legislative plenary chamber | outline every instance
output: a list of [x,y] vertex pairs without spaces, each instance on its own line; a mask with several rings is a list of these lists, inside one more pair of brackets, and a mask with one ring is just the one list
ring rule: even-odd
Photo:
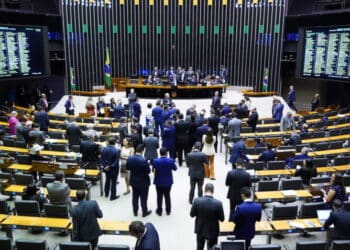
[[350,250],[350,0],[24,0],[0,0],[0,250],[265,250]]

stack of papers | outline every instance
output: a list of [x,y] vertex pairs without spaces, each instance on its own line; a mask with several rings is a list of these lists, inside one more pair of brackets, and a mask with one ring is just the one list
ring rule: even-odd
[[285,190],[281,191],[284,196],[296,196],[296,192],[293,190]]

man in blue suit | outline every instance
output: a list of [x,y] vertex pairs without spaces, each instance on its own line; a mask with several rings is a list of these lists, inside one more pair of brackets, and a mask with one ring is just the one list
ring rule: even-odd
[[157,134],[161,134],[160,133],[162,130],[162,115],[163,109],[159,106],[161,105],[161,101],[159,99],[156,103],[156,105],[152,110],[152,115],[154,119],[155,127]]
[[66,114],[70,115],[74,115],[74,110],[75,106],[73,102],[73,96],[70,95],[68,99],[65,103]]
[[241,195],[244,202],[236,207],[236,210],[233,215],[231,221],[235,223],[235,227],[233,233],[236,237],[236,239],[246,240],[246,249],[249,249],[250,244],[255,235],[255,223],[261,220],[261,213],[262,209],[261,204],[254,203],[251,197],[251,191],[249,187],[242,187],[241,190]]
[[116,195],[116,191],[117,179],[119,171],[120,150],[115,147],[115,138],[110,138],[108,144],[109,144],[107,147],[103,148],[101,152],[101,156],[100,160],[104,171],[106,175],[105,188],[104,186],[105,197],[109,197],[109,191],[111,191],[110,201],[111,200],[115,200],[119,198],[119,195]]
[[139,199],[141,200],[142,216],[145,217],[151,214],[151,210],[148,210],[147,205],[148,196],[150,181],[149,172],[150,174],[150,169],[149,165],[146,160],[143,156],[144,146],[141,144],[136,147],[136,151],[134,156],[130,156],[127,161],[126,165],[126,169],[130,170],[130,186],[132,186],[132,203],[134,216],[137,216],[138,212],[139,202],[138,204]]
[[160,245],[158,233],[154,226],[150,223],[146,223],[144,224],[140,221],[133,221],[129,226],[129,234],[137,238],[137,239],[134,250],[160,250]]
[[212,98],[211,108],[215,111],[217,111],[219,108],[221,104],[221,97],[219,95],[219,91],[215,91],[215,93],[213,97]]
[[39,124],[40,128],[40,131],[44,131],[46,132],[48,131],[49,121],[48,116],[46,112],[43,108],[42,106],[38,106],[38,110],[34,115],[34,123],[35,123]]
[[246,155],[246,149],[245,140],[243,137],[241,140],[235,143],[231,151],[229,162],[232,164],[232,168],[236,168],[236,163],[239,158],[243,159],[245,161],[249,161],[248,157]]
[[171,121],[167,120],[162,134],[162,147],[164,147],[168,149],[169,151],[170,158],[175,159],[175,128],[171,123]]
[[195,135],[196,141],[202,142],[202,138],[207,132],[209,128],[208,123],[208,119],[204,118],[206,119],[203,119],[203,122],[201,126],[197,127],[196,132],[195,130]]
[[276,99],[278,100],[275,100],[276,103],[274,104],[273,109],[272,118],[273,116],[274,121],[279,122],[280,122],[283,114],[284,105],[282,104],[280,100]]
[[265,168],[266,166],[268,161],[274,161],[276,157],[276,152],[272,150],[272,144],[270,143],[266,143],[267,150],[263,151],[259,156],[258,161],[264,161],[265,163]]
[[174,160],[167,157],[167,149],[163,147],[160,150],[160,157],[153,160],[154,182],[156,187],[157,195],[157,208],[156,212],[160,217],[162,214],[162,207],[163,197],[165,198],[166,212],[169,216],[171,212],[171,200],[170,195],[171,187],[173,183],[173,179],[172,170],[176,171],[177,169],[176,165]]
[[296,94],[294,90],[294,86],[292,85],[290,85],[290,90],[288,94],[288,104],[290,108],[297,112],[297,110],[295,106],[296,96]]

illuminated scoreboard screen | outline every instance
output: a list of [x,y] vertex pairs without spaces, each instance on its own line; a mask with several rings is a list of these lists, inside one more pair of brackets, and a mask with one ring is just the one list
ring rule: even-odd
[[47,29],[44,27],[32,27],[14,26],[0,25],[0,79],[29,77],[45,76],[49,74],[47,35]]
[[305,28],[303,36],[303,55],[301,67],[301,76],[305,77],[322,78],[329,79],[350,80],[350,27],[337,27],[335,28]]

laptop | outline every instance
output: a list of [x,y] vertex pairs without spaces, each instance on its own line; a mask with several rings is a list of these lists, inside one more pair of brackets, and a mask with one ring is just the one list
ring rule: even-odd
[[328,210],[317,210],[317,216],[320,222],[322,223],[324,222],[329,218],[330,214],[333,211],[330,209],[326,209]]

